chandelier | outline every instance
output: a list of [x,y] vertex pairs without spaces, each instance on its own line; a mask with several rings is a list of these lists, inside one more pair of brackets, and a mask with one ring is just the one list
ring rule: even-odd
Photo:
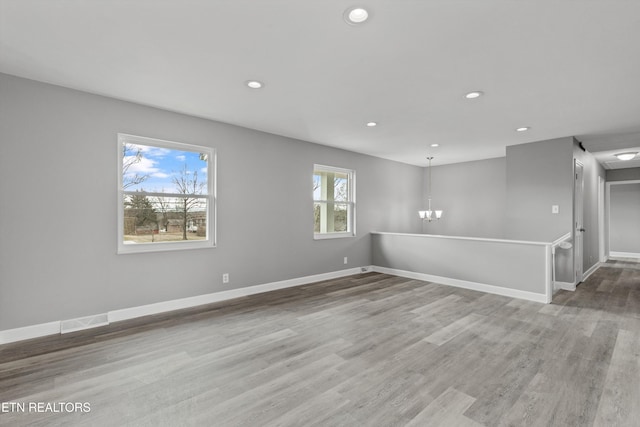
[[419,211],[419,217],[424,220],[430,222],[435,219],[435,220],[439,220],[442,216],[443,212],[442,210],[432,210],[431,203],[431,187],[432,183],[431,172],[431,161],[434,157],[427,157],[429,162],[428,169],[429,173],[428,180],[428,210],[423,211]]

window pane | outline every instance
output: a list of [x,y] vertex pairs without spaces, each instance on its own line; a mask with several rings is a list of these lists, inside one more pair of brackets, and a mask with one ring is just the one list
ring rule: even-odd
[[346,232],[350,231],[349,222],[349,210],[350,208],[348,203],[330,203],[316,202],[314,205],[314,233],[321,233]]
[[316,200],[322,200],[321,193],[322,195],[322,176],[320,172],[314,171],[313,180],[313,199]]
[[336,173],[335,172],[333,180],[333,189],[334,195],[333,200],[338,201],[346,202],[349,200],[348,187],[349,189],[348,180],[348,174]]
[[187,197],[182,198],[170,197],[159,197],[133,193],[124,195],[123,230],[123,240],[124,244],[145,243],[178,242],[200,240],[207,240],[207,198]]
[[346,173],[322,171],[314,171],[313,182],[313,196],[314,200],[340,201],[345,202],[349,201],[349,175]]
[[208,194],[207,182],[208,166],[208,154],[204,153],[124,142],[122,146],[123,151],[122,170],[122,176],[123,190],[130,191],[142,191],[162,193]]

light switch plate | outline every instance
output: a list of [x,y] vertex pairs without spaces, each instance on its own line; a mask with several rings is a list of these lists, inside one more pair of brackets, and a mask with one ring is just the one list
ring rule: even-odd
[[552,205],[552,213],[554,214],[558,214],[559,212],[559,205]]

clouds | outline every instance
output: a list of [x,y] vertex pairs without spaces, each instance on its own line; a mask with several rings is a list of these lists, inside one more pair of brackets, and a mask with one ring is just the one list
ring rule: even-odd
[[125,156],[123,159],[123,163],[126,164],[130,162],[132,166],[129,166],[128,173],[133,174],[149,175],[157,173],[161,173],[159,168],[155,166],[158,162],[154,160],[143,155],[143,156],[136,160],[136,156]]
[[206,181],[208,171],[206,158],[201,158],[200,153],[194,152],[135,144],[127,144],[124,152],[123,165],[129,165],[124,174],[124,178],[131,178],[137,175],[147,177],[143,182],[126,190],[131,191],[143,190],[150,192],[172,192],[176,190],[175,178],[186,171],[187,175],[191,175],[197,171],[198,178]]
[[145,157],[150,158],[157,158],[161,159],[169,155],[173,150],[165,148],[159,147],[149,146],[134,144],[130,144],[132,148],[136,150],[140,150]]

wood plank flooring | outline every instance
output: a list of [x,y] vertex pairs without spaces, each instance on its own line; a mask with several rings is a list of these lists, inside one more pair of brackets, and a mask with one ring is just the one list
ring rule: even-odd
[[[612,261],[598,270],[574,292],[561,291],[546,305],[376,273],[348,277],[115,324],[62,336],[54,336],[0,346],[0,406],[0,426],[88,425],[93,426],[608,426],[638,426],[640,418],[640,273],[637,263]],[[29,412],[32,403],[88,402],[91,412]],[[25,411],[7,408],[9,402],[25,404]]]

